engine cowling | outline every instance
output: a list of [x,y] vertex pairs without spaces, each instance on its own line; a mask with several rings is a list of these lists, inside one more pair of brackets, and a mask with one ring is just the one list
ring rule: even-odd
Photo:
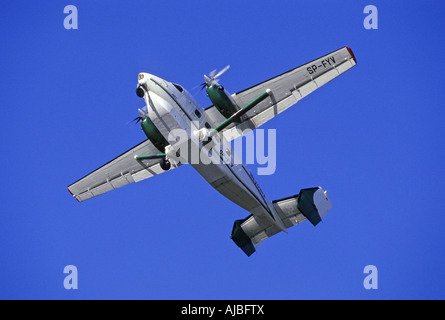
[[239,110],[235,102],[231,96],[223,87],[218,84],[213,84],[208,86],[206,90],[208,96],[214,105],[226,119],[230,117]]
[[147,137],[159,151],[164,152],[165,152],[165,148],[170,144],[168,142],[148,117],[146,117],[141,121],[141,125],[142,129]]

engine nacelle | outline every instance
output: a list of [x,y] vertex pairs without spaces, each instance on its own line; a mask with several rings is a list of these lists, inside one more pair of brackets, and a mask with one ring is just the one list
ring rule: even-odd
[[148,117],[145,117],[141,122],[141,127],[145,134],[148,138],[159,151],[164,152],[165,152],[165,147],[169,145],[168,141],[163,136],[153,123]]
[[221,85],[217,84],[213,84],[208,86],[206,90],[208,96],[214,105],[226,119],[230,117],[239,110],[236,103],[232,97]]

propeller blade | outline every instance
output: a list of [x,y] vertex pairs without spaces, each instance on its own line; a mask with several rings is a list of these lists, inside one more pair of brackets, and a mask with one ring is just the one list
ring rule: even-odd
[[219,77],[224,73],[230,68],[230,65],[227,65],[226,67],[221,70],[216,74],[215,74],[217,70],[216,69],[210,72],[209,75],[210,76],[204,75],[204,80],[206,81],[202,84],[201,85],[201,90],[199,91],[202,91],[205,87],[213,84],[216,85],[218,84],[219,79],[216,79]]
[[213,77],[214,79],[219,77],[224,73],[230,68],[230,65],[227,65],[226,67],[219,72]]
[[217,71],[217,69],[214,70],[209,73],[209,76],[211,79],[216,78],[214,76]]
[[143,118],[140,116],[137,117],[130,122],[135,122],[134,125],[138,124],[141,120],[142,121]]

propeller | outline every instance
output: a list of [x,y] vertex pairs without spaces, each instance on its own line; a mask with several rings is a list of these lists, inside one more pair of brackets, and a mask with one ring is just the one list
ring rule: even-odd
[[138,109],[139,114],[140,115],[131,121],[136,123],[135,124],[135,125],[142,121],[147,117],[148,117],[148,110],[147,106],[143,106],[145,107]]
[[216,74],[217,70],[216,69],[210,72],[208,76],[206,75],[204,75],[205,82],[201,84],[201,90],[205,89],[204,88],[213,84],[218,84],[219,79],[218,78],[230,68],[230,65],[228,65],[217,73]]

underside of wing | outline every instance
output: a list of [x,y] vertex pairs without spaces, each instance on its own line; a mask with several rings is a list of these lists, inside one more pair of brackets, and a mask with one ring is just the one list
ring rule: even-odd
[[[351,49],[347,47],[342,48],[282,74],[249,88],[237,93],[232,96],[239,107],[242,108],[266,92],[270,92],[269,97],[244,114],[239,121],[232,124],[223,131],[226,138],[230,141],[240,136],[247,130],[252,130],[258,127],[290,107],[309,94],[348,70],[357,64]],[[221,123],[226,120],[213,105],[206,110],[207,116],[215,123]]]
[[[160,154],[159,150],[147,139],[141,143],[79,180],[68,187],[69,192],[80,202],[118,188],[133,182],[138,182],[164,172],[160,165],[161,159],[136,160],[136,156]],[[175,167],[172,166],[170,170]]]

